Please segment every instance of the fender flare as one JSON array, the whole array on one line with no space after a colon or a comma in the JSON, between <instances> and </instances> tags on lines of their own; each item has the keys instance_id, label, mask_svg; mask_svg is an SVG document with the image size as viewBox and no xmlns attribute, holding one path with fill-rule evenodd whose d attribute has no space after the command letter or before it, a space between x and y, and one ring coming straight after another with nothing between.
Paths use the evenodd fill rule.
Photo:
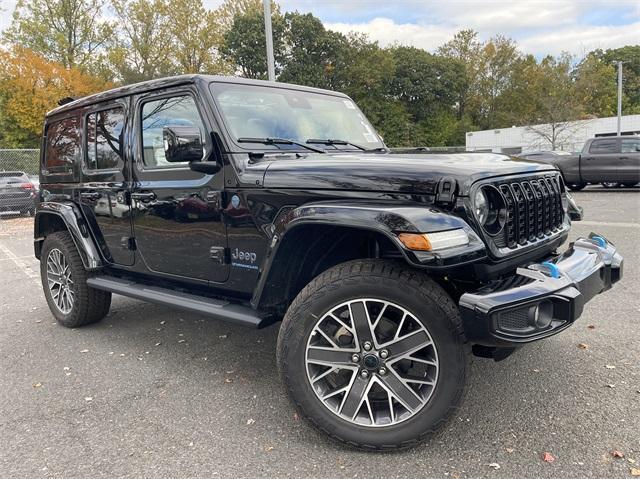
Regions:
<instances>
[{"instance_id":1,"label":"fender flare","mask_svg":"<svg viewBox=\"0 0 640 479\"><path fill-rule=\"evenodd\" d=\"M361 202L327 201L306 204L298 207L283 207L268 230L271 240L268 245L264 261L252 300L252 305L257 306L265 288L280 246L291 231L303 225L318 225L337 226L370 231L381 234L392 242L409 265L427 269L442 269L478 261L487 257L484 243L464 219L430 205L402 205L377 202ZM440 252L421 252L408 250L397 237L397 232L427 233L454 229L463 228L469 236L469 244Z\"/></svg>"},{"instance_id":2,"label":"fender flare","mask_svg":"<svg viewBox=\"0 0 640 479\"><path fill-rule=\"evenodd\" d=\"M103 264L98 250L83 218L77 206L71 203L49 202L42 202L37 207L34 222L34 246L36 257L40 258L40 249L45 236L40 225L42 219L48 215L53 215L61 219L74 242L82 260L85 269L92 270L100 268Z\"/></svg>"}]
</instances>

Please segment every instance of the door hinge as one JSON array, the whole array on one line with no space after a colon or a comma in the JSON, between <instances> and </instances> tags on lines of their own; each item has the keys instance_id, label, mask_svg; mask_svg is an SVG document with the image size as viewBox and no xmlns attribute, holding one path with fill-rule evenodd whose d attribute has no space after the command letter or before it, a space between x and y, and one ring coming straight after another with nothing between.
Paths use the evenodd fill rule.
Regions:
<instances>
[{"instance_id":1,"label":"door hinge","mask_svg":"<svg viewBox=\"0 0 640 479\"><path fill-rule=\"evenodd\" d=\"M135 251L137 248L136 242L134 237L122 237L121 240L121 244L122 248L128 250Z\"/></svg>"},{"instance_id":2,"label":"door hinge","mask_svg":"<svg viewBox=\"0 0 640 479\"><path fill-rule=\"evenodd\" d=\"M455 194L457 186L457 183L455 179L450 177L446 177L441 179L438 185L436 197L436 203L450 204L454 202Z\"/></svg>"},{"instance_id":3,"label":"door hinge","mask_svg":"<svg viewBox=\"0 0 640 479\"><path fill-rule=\"evenodd\" d=\"M228 248L222 247L214 247L216 246L210 248L210 259L221 264L227 264L228 262L229 251Z\"/></svg>"}]
</instances>

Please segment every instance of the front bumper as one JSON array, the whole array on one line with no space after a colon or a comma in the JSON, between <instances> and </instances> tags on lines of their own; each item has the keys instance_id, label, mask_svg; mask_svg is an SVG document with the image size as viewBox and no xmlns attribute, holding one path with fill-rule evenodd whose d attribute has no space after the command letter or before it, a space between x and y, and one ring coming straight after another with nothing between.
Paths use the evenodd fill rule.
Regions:
<instances>
[{"instance_id":1,"label":"front bumper","mask_svg":"<svg viewBox=\"0 0 640 479\"><path fill-rule=\"evenodd\" d=\"M588 238L579 238L562 254L552 257L541 263L517 269L517 278L475 292L462 295L459 304L466 335L469 342L483 346L511 348L556 334L570 326L581 314L586 303L596 295L610 289L613 284L621 279L623 270L623 259L612 244L601 236L591 233ZM505 287L505 284L519 284L514 287Z\"/></svg>"}]
</instances>

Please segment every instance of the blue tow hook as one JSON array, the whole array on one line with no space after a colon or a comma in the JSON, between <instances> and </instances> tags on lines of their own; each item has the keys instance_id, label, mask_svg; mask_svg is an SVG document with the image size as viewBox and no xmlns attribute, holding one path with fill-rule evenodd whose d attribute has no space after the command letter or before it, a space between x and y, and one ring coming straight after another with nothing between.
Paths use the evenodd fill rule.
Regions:
<instances>
[{"instance_id":1,"label":"blue tow hook","mask_svg":"<svg viewBox=\"0 0 640 479\"><path fill-rule=\"evenodd\" d=\"M544 262L540 265L546 267L549 271L551 277L554 278L560 278L560 271L558 267L553 263L549 262Z\"/></svg>"},{"instance_id":2,"label":"blue tow hook","mask_svg":"<svg viewBox=\"0 0 640 479\"><path fill-rule=\"evenodd\" d=\"M603 237L596 235L594 235L590 237L591 240L596 242L600 247L605 248L607 247L607 242Z\"/></svg>"}]
</instances>

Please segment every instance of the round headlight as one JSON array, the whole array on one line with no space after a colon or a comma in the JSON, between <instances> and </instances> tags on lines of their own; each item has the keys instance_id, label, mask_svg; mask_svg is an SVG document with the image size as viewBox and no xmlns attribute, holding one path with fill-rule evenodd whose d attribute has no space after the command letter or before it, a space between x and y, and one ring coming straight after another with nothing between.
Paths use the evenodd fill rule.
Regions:
<instances>
[{"instance_id":1,"label":"round headlight","mask_svg":"<svg viewBox=\"0 0 640 479\"><path fill-rule=\"evenodd\" d=\"M489 210L488 200L482 188L477 190L474 196L473 205L474 212L479 223L480 223L483 227L488 218Z\"/></svg>"},{"instance_id":2,"label":"round headlight","mask_svg":"<svg viewBox=\"0 0 640 479\"><path fill-rule=\"evenodd\" d=\"M507 215L505 199L498 189L490 185L485 185L476 191L474 198L474 212L479 223L488 234L495 235L501 232L506 221Z\"/></svg>"}]
</instances>

